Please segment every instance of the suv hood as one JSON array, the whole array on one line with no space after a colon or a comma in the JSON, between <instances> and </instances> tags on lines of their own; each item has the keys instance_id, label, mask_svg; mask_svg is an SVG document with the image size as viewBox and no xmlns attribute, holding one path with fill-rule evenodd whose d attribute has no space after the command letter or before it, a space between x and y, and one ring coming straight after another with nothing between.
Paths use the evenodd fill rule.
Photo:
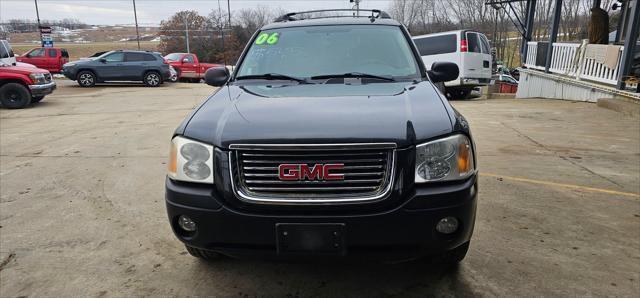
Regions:
<instances>
[{"instance_id":1,"label":"suv hood","mask_svg":"<svg viewBox=\"0 0 640 298\"><path fill-rule=\"evenodd\" d=\"M339 84L310 84L277 86L275 81L273 85L232 85L223 87L196 110L176 132L187 137L225 148L232 144L252 144L353 143L394 142L400 147L404 147L451 132L453 128L449 114L438 94L429 82L418 82L378 83L353 85Z\"/></svg>"},{"instance_id":2,"label":"suv hood","mask_svg":"<svg viewBox=\"0 0 640 298\"><path fill-rule=\"evenodd\" d=\"M9 73L13 73L27 75L34 73L49 73L49 71L47 70L33 67L23 66L0 66L0 71L2 72Z\"/></svg>"}]
</instances>

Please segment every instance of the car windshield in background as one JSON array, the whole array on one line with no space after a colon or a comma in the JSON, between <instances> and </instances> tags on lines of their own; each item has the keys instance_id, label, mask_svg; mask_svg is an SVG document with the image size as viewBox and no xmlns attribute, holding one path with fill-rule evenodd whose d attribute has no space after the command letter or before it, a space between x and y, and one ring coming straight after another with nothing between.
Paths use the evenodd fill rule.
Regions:
<instances>
[{"instance_id":1,"label":"car windshield in background","mask_svg":"<svg viewBox=\"0 0 640 298\"><path fill-rule=\"evenodd\" d=\"M167 60L173 61L177 61L181 58L179 57L183 54L173 53L171 54L169 54L163 57Z\"/></svg>"},{"instance_id":2,"label":"car windshield in background","mask_svg":"<svg viewBox=\"0 0 640 298\"><path fill-rule=\"evenodd\" d=\"M270 74L300 78L322 77L326 76L352 74L349 76L358 76L363 73L369 76L391 77L395 79L414 79L420 76L419 69L407 40L398 26L347 25L333 26L281 28L261 31L253 42L237 73L237 77L249 77Z\"/></svg>"}]
</instances>

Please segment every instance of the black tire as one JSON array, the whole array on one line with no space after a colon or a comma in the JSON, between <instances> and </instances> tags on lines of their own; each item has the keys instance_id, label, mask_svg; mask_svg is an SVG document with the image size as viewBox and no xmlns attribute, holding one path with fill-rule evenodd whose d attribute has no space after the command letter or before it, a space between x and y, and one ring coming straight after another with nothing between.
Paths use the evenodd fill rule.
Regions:
<instances>
[{"instance_id":1,"label":"black tire","mask_svg":"<svg viewBox=\"0 0 640 298\"><path fill-rule=\"evenodd\" d=\"M207 261L211 261L216 260L221 258L221 255L218 253L213 251L205 250L185 245L186 249L191 256L202 259Z\"/></svg>"},{"instance_id":2,"label":"black tire","mask_svg":"<svg viewBox=\"0 0 640 298\"><path fill-rule=\"evenodd\" d=\"M161 85L162 83L162 78L158 72L154 71L150 71L146 73L145 74L143 78L143 83L148 87L157 87Z\"/></svg>"},{"instance_id":3,"label":"black tire","mask_svg":"<svg viewBox=\"0 0 640 298\"><path fill-rule=\"evenodd\" d=\"M95 74L93 72L89 71L82 71L77 74L77 80L78 84L82 87L91 87L95 86L97 78Z\"/></svg>"},{"instance_id":4,"label":"black tire","mask_svg":"<svg viewBox=\"0 0 640 298\"><path fill-rule=\"evenodd\" d=\"M1 86L0 89L0 102L3 107L11 109L18 109L27 107L31 103L32 97L30 92L28 88L18 83L8 83Z\"/></svg>"},{"instance_id":5,"label":"black tire","mask_svg":"<svg viewBox=\"0 0 640 298\"><path fill-rule=\"evenodd\" d=\"M31 102L32 103L37 103L41 101L45 96L35 96L37 97L32 97Z\"/></svg>"},{"instance_id":6,"label":"black tire","mask_svg":"<svg viewBox=\"0 0 640 298\"><path fill-rule=\"evenodd\" d=\"M467 253L469 248L470 242L467 242L463 244L452 250L435 257L433 260L436 263L446 265L455 265L461 262L465 257Z\"/></svg>"}]
</instances>

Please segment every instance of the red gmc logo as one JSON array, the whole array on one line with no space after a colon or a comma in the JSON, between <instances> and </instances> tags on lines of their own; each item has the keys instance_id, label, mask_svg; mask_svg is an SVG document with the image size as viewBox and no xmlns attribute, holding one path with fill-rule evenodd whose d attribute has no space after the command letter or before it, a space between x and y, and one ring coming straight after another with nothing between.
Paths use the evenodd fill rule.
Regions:
<instances>
[{"instance_id":1,"label":"red gmc logo","mask_svg":"<svg viewBox=\"0 0 640 298\"><path fill-rule=\"evenodd\" d=\"M280 180L344 180L344 174L331 173L332 170L344 169L344 164L316 164L311 167L306 164L280 164L278 168L278 175Z\"/></svg>"}]
</instances>

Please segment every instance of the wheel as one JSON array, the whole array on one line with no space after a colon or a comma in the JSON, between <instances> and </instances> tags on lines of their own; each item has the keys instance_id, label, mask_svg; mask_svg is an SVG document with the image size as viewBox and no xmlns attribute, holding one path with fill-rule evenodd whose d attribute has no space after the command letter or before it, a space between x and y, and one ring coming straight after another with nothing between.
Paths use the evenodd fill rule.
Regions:
<instances>
[{"instance_id":1,"label":"wheel","mask_svg":"<svg viewBox=\"0 0 640 298\"><path fill-rule=\"evenodd\" d=\"M159 86L162 82L162 79L159 73L154 71L151 71L146 73L143 79L144 84L149 87L155 87Z\"/></svg>"},{"instance_id":2,"label":"wheel","mask_svg":"<svg viewBox=\"0 0 640 298\"><path fill-rule=\"evenodd\" d=\"M212 251L206 250L201 249L185 245L186 249L191 256L205 260L210 261L216 260L221 258L221 254Z\"/></svg>"},{"instance_id":3,"label":"wheel","mask_svg":"<svg viewBox=\"0 0 640 298\"><path fill-rule=\"evenodd\" d=\"M178 82L180 79L180 70L176 69L175 72L176 70L176 74L175 76L171 76L170 79L171 82Z\"/></svg>"},{"instance_id":4,"label":"wheel","mask_svg":"<svg viewBox=\"0 0 640 298\"><path fill-rule=\"evenodd\" d=\"M8 83L0 87L0 103L5 107L11 109L16 109L23 108L29 105L32 97L30 92L25 86L18 83Z\"/></svg>"},{"instance_id":5,"label":"wheel","mask_svg":"<svg viewBox=\"0 0 640 298\"><path fill-rule=\"evenodd\" d=\"M454 265L460 263L465 257L467 253L469 248L470 242L467 242L463 244L452 250L435 257L433 260L436 263L446 265Z\"/></svg>"},{"instance_id":6,"label":"wheel","mask_svg":"<svg viewBox=\"0 0 640 298\"><path fill-rule=\"evenodd\" d=\"M32 97L31 102L32 103L37 103L41 101L45 96L35 96L37 97Z\"/></svg>"},{"instance_id":7,"label":"wheel","mask_svg":"<svg viewBox=\"0 0 640 298\"><path fill-rule=\"evenodd\" d=\"M96 77L94 73L90 71L80 71L82 72L78 73L77 80L78 84L82 87L91 87L95 86L96 81Z\"/></svg>"}]
</instances>

